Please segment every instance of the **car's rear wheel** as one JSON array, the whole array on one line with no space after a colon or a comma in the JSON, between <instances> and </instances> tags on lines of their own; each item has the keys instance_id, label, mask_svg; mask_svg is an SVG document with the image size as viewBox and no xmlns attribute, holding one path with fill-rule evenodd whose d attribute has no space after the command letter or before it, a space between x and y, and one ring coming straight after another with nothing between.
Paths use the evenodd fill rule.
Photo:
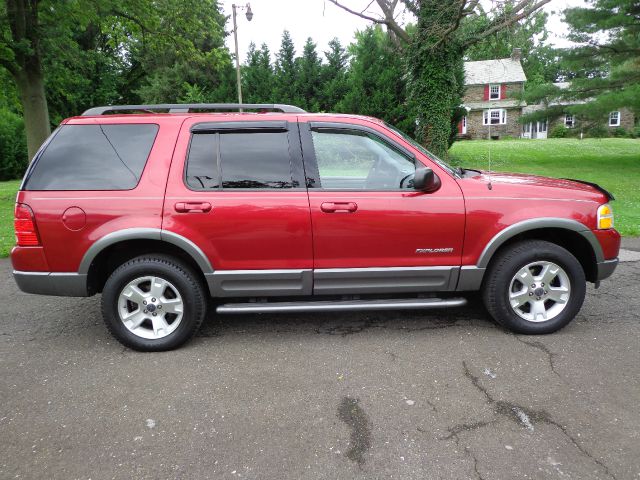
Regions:
<instances>
[{"instance_id":1,"label":"car's rear wheel","mask_svg":"<svg viewBox=\"0 0 640 480\"><path fill-rule=\"evenodd\" d=\"M160 255L150 255L137 257L124 263L113 272L104 286L102 298L102 308L104 320L109 330L118 341L130 348L143 351L160 351L173 349L179 347L191 338L199 328L206 315L206 294L201 282L191 268L174 258Z\"/></svg>"},{"instance_id":2,"label":"car's rear wheel","mask_svg":"<svg viewBox=\"0 0 640 480\"><path fill-rule=\"evenodd\" d=\"M568 250L550 242L538 240L531 240L517 243L500 252L488 270L483 286L483 300L488 311L497 322L516 333L531 334L543 334L555 332L568 324L576 315L582 306L586 290L585 274L579 261Z\"/></svg>"}]
</instances>

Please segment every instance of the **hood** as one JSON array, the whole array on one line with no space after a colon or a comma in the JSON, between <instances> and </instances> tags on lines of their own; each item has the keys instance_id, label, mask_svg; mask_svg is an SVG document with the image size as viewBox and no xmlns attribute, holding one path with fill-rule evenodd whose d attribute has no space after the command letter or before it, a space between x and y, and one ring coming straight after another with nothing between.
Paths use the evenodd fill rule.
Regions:
<instances>
[{"instance_id":1,"label":"hood","mask_svg":"<svg viewBox=\"0 0 640 480\"><path fill-rule=\"evenodd\" d=\"M470 180L476 188L478 183L486 185L491 184L493 193L498 194L517 197L530 196L535 197L588 199L596 201L606 201L614 199L613 195L597 184L583 181L563 178L554 178L527 174L478 171L471 171L467 170L460 185L464 188L465 180Z\"/></svg>"}]
</instances>

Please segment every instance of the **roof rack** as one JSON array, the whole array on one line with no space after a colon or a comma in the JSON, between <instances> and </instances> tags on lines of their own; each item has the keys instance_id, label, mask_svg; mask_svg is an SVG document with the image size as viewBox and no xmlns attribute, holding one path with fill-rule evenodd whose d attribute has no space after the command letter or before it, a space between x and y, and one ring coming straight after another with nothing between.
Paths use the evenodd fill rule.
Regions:
<instances>
[{"instance_id":1,"label":"roof rack","mask_svg":"<svg viewBox=\"0 0 640 480\"><path fill-rule=\"evenodd\" d=\"M81 116L94 116L103 115L110 112L143 111L142 112L154 113L158 110L168 110L168 113L188 113L193 110L200 111L220 111L267 110L278 111L284 113L306 113L306 111L296 106L281 104L249 104L227 103L217 103L213 104L205 103L200 104L164 104L142 105L123 105L103 106L91 108L85 111Z\"/></svg>"}]
</instances>

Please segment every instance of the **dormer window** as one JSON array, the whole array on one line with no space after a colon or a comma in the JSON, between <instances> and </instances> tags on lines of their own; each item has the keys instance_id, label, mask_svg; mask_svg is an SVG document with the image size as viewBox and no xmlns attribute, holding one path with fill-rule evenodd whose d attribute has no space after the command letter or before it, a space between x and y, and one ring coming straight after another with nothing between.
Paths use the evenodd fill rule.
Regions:
<instances>
[{"instance_id":1,"label":"dormer window","mask_svg":"<svg viewBox=\"0 0 640 480\"><path fill-rule=\"evenodd\" d=\"M494 85L490 85L490 94L489 96L490 100L499 100L501 97L500 92L501 94L501 86L498 84Z\"/></svg>"}]
</instances>

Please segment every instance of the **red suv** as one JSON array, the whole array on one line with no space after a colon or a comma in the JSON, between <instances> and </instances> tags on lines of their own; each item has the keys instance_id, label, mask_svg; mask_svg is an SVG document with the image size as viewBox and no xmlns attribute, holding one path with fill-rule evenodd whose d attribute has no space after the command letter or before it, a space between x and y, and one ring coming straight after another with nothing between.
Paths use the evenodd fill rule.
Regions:
<instances>
[{"instance_id":1,"label":"red suv","mask_svg":"<svg viewBox=\"0 0 640 480\"><path fill-rule=\"evenodd\" d=\"M353 115L311 114L287 105L196 104L98 107L64 121L39 150L26 174L16 200L15 221L17 244L12 253L15 280L22 291L46 295L87 296L102 292L102 311L107 327L121 343L138 350L167 350L183 344L199 329L210 303L218 313L333 311L440 308L464 305L463 292L481 290L489 314L502 325L518 333L541 334L556 331L572 320L584 301L586 281L597 283L612 274L617 264L620 236L613 227L612 196L597 185L570 180L452 168L404 134L376 119Z\"/></svg>"}]
</instances>

